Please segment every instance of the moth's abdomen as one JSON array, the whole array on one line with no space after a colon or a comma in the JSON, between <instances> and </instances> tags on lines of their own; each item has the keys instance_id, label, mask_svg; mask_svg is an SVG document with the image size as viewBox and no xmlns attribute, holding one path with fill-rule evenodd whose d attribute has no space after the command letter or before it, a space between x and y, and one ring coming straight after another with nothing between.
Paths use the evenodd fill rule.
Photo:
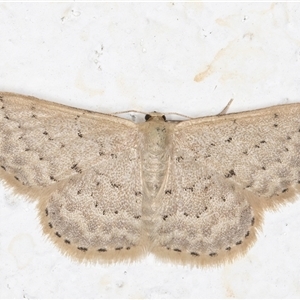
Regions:
<instances>
[{"instance_id":1,"label":"moth's abdomen","mask_svg":"<svg viewBox=\"0 0 300 300\"><path fill-rule=\"evenodd\" d=\"M166 127L166 123L160 119L155 119L141 125L140 128L142 143L141 151L142 165L143 191L143 207L144 221L149 221L148 227L152 222L157 206L159 206L158 199L160 199L159 192L164 188L169 167L169 161L171 150L170 136L173 132L173 127Z\"/></svg>"},{"instance_id":2,"label":"moth's abdomen","mask_svg":"<svg viewBox=\"0 0 300 300\"><path fill-rule=\"evenodd\" d=\"M142 157L142 166L144 194L146 196L147 202L151 201L155 198L161 187L164 181L164 180L168 166L169 155L168 138L168 134L164 124L153 124L153 127L150 121L149 127L144 132L144 144L141 155Z\"/></svg>"},{"instance_id":3,"label":"moth's abdomen","mask_svg":"<svg viewBox=\"0 0 300 300\"><path fill-rule=\"evenodd\" d=\"M148 150L150 151L143 154L143 164L142 169L144 181L145 196L146 194L148 200L150 201L154 199L160 190L165 178L168 165L168 161L169 157L168 153L166 153L165 149L159 147L151 147L150 143ZM158 148L154 150L153 148Z\"/></svg>"}]
</instances>

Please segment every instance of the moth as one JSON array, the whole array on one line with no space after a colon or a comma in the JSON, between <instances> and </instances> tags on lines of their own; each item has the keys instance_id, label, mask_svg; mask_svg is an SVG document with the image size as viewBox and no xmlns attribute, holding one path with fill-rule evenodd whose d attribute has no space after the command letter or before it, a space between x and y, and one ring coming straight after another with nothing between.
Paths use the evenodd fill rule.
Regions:
<instances>
[{"instance_id":1,"label":"moth","mask_svg":"<svg viewBox=\"0 0 300 300\"><path fill-rule=\"evenodd\" d=\"M145 122L137 124L115 116L78 109L22 95L0 92L0 178L16 193L24 195L28 199L36 202L43 231L58 247L65 254L80 261L109 262L137 259L149 253L170 261L198 266L219 264L230 261L246 252L256 239L256 232L262 226L263 212L295 199L300 187L300 103L280 105L258 110L198 118L175 122L168 121L162 113L151 113L146 115Z\"/></svg>"}]
</instances>

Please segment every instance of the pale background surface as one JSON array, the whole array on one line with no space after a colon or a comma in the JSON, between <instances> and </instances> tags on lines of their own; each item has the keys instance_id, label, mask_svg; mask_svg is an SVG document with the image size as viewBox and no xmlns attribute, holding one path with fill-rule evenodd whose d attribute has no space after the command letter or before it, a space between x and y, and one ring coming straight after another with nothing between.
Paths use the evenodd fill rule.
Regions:
<instances>
[{"instance_id":1,"label":"pale background surface","mask_svg":"<svg viewBox=\"0 0 300 300\"><path fill-rule=\"evenodd\" d=\"M0 3L0 90L31 95L48 100L101 112L112 112L131 109L146 111L178 112L192 116L210 115L219 113L230 99L235 98L228 112L248 110L273 105L300 101L300 3L294 3L123 3ZM300 217L300 201L286 206L275 213L267 213L263 229L256 244L245 257L236 260L233 264L207 269L198 269L163 263L150 256L136 263L105 266L79 264L62 255L42 234L34 205L10 193L0 184L0 297L53 298L89 297L96 298L207 298L220 297L281 298L300 297Z\"/></svg>"}]
</instances>

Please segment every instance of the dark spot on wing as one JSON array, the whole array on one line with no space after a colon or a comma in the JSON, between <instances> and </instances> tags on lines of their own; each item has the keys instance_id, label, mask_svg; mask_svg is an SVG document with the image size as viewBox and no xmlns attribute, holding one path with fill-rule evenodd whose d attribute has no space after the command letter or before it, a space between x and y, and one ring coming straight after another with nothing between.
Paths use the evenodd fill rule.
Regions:
<instances>
[{"instance_id":1,"label":"dark spot on wing","mask_svg":"<svg viewBox=\"0 0 300 300\"><path fill-rule=\"evenodd\" d=\"M116 184L111 182L112 187L119 189L121 186L120 184Z\"/></svg>"},{"instance_id":2,"label":"dark spot on wing","mask_svg":"<svg viewBox=\"0 0 300 300\"><path fill-rule=\"evenodd\" d=\"M107 250L104 248L100 248L96 251L102 252L106 252Z\"/></svg>"},{"instance_id":3,"label":"dark spot on wing","mask_svg":"<svg viewBox=\"0 0 300 300\"><path fill-rule=\"evenodd\" d=\"M50 176L50 179L53 181L58 181L52 176Z\"/></svg>"},{"instance_id":4,"label":"dark spot on wing","mask_svg":"<svg viewBox=\"0 0 300 300\"><path fill-rule=\"evenodd\" d=\"M224 176L227 178L231 178L231 177L236 175L233 169L232 169Z\"/></svg>"},{"instance_id":5,"label":"dark spot on wing","mask_svg":"<svg viewBox=\"0 0 300 300\"><path fill-rule=\"evenodd\" d=\"M82 247L77 247L77 249L84 252L88 251L88 248Z\"/></svg>"},{"instance_id":6,"label":"dark spot on wing","mask_svg":"<svg viewBox=\"0 0 300 300\"><path fill-rule=\"evenodd\" d=\"M193 191L193 187L187 187L183 189L186 191L194 192Z\"/></svg>"},{"instance_id":7,"label":"dark spot on wing","mask_svg":"<svg viewBox=\"0 0 300 300\"><path fill-rule=\"evenodd\" d=\"M82 173L82 171L80 167L79 169L77 162L76 164L72 164L74 165L70 168L76 171L78 173Z\"/></svg>"},{"instance_id":8,"label":"dark spot on wing","mask_svg":"<svg viewBox=\"0 0 300 300\"><path fill-rule=\"evenodd\" d=\"M177 162L181 162L183 159L183 157L181 156L177 157L176 160Z\"/></svg>"}]
</instances>

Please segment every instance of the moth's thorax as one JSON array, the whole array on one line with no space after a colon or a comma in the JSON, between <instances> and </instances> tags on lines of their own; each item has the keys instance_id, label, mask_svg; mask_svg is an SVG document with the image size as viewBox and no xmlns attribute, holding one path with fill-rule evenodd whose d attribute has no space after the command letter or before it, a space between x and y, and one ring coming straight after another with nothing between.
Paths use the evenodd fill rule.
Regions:
<instances>
[{"instance_id":1,"label":"moth's thorax","mask_svg":"<svg viewBox=\"0 0 300 300\"><path fill-rule=\"evenodd\" d=\"M167 123L162 115L156 113L156 115L151 115L146 122L139 125L139 128L141 136L141 151L142 175L144 179L143 190L145 203L153 209L154 209L155 199L158 194L164 185L168 169L171 150L171 143L174 125L170 123Z\"/></svg>"}]
</instances>

